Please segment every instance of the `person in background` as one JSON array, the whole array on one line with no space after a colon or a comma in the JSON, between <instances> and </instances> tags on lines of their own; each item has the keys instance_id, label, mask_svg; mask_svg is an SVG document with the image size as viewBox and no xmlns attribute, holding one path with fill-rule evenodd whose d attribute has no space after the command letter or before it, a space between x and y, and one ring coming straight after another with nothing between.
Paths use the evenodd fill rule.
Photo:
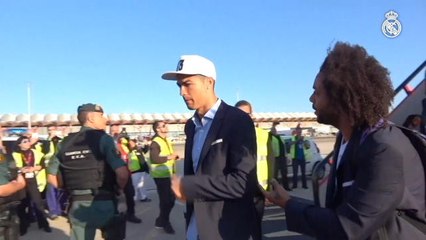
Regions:
<instances>
[{"instance_id":1,"label":"person in background","mask_svg":"<svg viewBox=\"0 0 426 240\"><path fill-rule=\"evenodd\" d=\"M46 186L46 176L44 158L44 154L37 150L31 148L31 142L29 137L25 136L20 136L16 142L16 149L12 154L14 160L18 169L23 173L26 183L26 198L23 199L18 207L18 214L20 221L20 234L25 235L30 224L28 211L31 206L34 206L33 210L34 210L38 223L38 227L46 232L50 232L52 231L47 220L47 215L44 210L41 193Z\"/></svg>"},{"instance_id":2,"label":"person in background","mask_svg":"<svg viewBox=\"0 0 426 240\"><path fill-rule=\"evenodd\" d=\"M273 180L273 191L263 192L268 200L284 208L288 230L306 234L320 240L337 239L366 239L370 240L389 239L425 239L425 234L411 223L425 223L425 176L420 157L410 141L400 129L391 125L384 119L388 114L394 96L394 92L388 70L383 66L361 46L338 42L329 52L321 66L313 85L314 91L310 98L319 123L332 125L340 130L336 139L333 159L327 189L325 207L316 206L293 198L277 182Z\"/></svg>"},{"instance_id":3,"label":"person in background","mask_svg":"<svg viewBox=\"0 0 426 240\"><path fill-rule=\"evenodd\" d=\"M271 132L272 133L276 135L278 134L277 127L280 123L277 121L275 121L272 123Z\"/></svg>"},{"instance_id":4,"label":"person in background","mask_svg":"<svg viewBox=\"0 0 426 240\"><path fill-rule=\"evenodd\" d=\"M170 222L170 214L175 202L175 196L172 191L171 186L171 177L174 172L175 161L179 159L178 155L174 153L173 145L168 138L168 129L167 124L163 121L155 121L152 126L155 133L150 146L151 176L152 176L156 185L159 198L159 215L155 221L155 226L158 228L162 228L167 234L174 234L175 232Z\"/></svg>"},{"instance_id":5,"label":"person in background","mask_svg":"<svg viewBox=\"0 0 426 240\"><path fill-rule=\"evenodd\" d=\"M145 188L146 182L149 172L149 167L145 159L144 154L148 151L148 147L138 147L136 139L129 139L129 151L130 149L129 158L129 162L128 166L131 173L132 180L135 193L135 200L142 202L150 202L151 200L147 195Z\"/></svg>"},{"instance_id":6,"label":"person in background","mask_svg":"<svg viewBox=\"0 0 426 240\"><path fill-rule=\"evenodd\" d=\"M256 173L259 184L265 189L269 189L269 183L272 178L274 170L274 154L272 142L272 137L269 131L256 126L255 128L256 134L257 158L256 167L257 171ZM265 201L264 197L259 190L255 197L255 204L257 212L257 229L255 234L258 239L262 239L262 226L261 226L264 213L264 209ZM248 101L244 100L240 100L234 106L247 113L251 118L253 110L252 105Z\"/></svg>"},{"instance_id":7,"label":"person in background","mask_svg":"<svg viewBox=\"0 0 426 240\"><path fill-rule=\"evenodd\" d=\"M118 139L120 135L120 125L118 124L114 124L110 125L109 134L110 132L110 134L113 138L116 143L117 143Z\"/></svg>"},{"instance_id":8,"label":"person in background","mask_svg":"<svg viewBox=\"0 0 426 240\"><path fill-rule=\"evenodd\" d=\"M403 126L419 132L425 135L426 135L426 128L422 115L417 114L413 114L408 116L403 124Z\"/></svg>"},{"instance_id":9,"label":"person in background","mask_svg":"<svg viewBox=\"0 0 426 240\"><path fill-rule=\"evenodd\" d=\"M286 190L291 191L291 189L289 186L287 174L287 153L286 146L281 138L278 134L275 126L271 128L271 130L272 140L271 138L273 152L275 157L274 171L273 175L276 179L278 175L279 171L281 175L281 184Z\"/></svg>"},{"instance_id":10,"label":"person in background","mask_svg":"<svg viewBox=\"0 0 426 240\"><path fill-rule=\"evenodd\" d=\"M298 124L296 128L292 137L291 145L290 150L290 155L292 159L293 175L293 184L292 188L294 189L297 188L298 178L298 172L299 166L301 171L302 185L303 188L306 189L308 188L307 184L306 175L306 151L308 148L307 144L306 144L303 136L302 135L302 130L300 126L300 124Z\"/></svg>"},{"instance_id":11,"label":"person in background","mask_svg":"<svg viewBox=\"0 0 426 240\"><path fill-rule=\"evenodd\" d=\"M127 221L134 223L141 223L142 221L140 218L136 217L135 212L135 202L134 198L135 194L135 189L134 189L131 175L131 171L129 168L130 167L129 162L130 151L129 146L129 141L127 137L123 135L119 135L117 141L117 148L121 158L127 165L127 166L129 170L129 178L126 185L124 189L125 200L126 200L127 211L126 218L127 216Z\"/></svg>"},{"instance_id":12,"label":"person in background","mask_svg":"<svg viewBox=\"0 0 426 240\"><path fill-rule=\"evenodd\" d=\"M46 200L49 213L48 217L52 220L55 220L59 216L65 213L65 199L67 199L66 194L66 192L61 189L59 189L48 183L46 193ZM48 128L48 140L43 142L45 147L43 147L46 151L45 158L45 162L46 168L48 168L50 159L51 160L57 152L57 147L59 143L62 139L59 137L55 127L50 125Z\"/></svg>"}]
</instances>

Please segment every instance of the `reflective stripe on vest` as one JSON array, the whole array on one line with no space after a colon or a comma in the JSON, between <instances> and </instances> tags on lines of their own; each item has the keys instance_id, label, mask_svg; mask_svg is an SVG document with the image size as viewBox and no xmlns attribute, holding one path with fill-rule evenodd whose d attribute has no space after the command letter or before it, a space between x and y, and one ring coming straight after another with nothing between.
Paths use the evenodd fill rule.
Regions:
<instances>
[{"instance_id":1,"label":"reflective stripe on vest","mask_svg":"<svg viewBox=\"0 0 426 240\"><path fill-rule=\"evenodd\" d=\"M157 178L164 178L169 177L173 174L174 164L174 160L168 160L168 161L164 163L158 164L154 163L151 159L151 171L150 173L152 177ZM173 154L173 148L169 140L156 136L152 141L156 142L160 147L160 151L159 156L162 157L166 157L172 154Z\"/></svg>"},{"instance_id":2,"label":"reflective stripe on vest","mask_svg":"<svg viewBox=\"0 0 426 240\"><path fill-rule=\"evenodd\" d=\"M41 193L45 189L47 182L46 172L45 169L43 169L39 171L35 171L37 184L38 185L38 189ZM13 152L12 155L15 161L17 169L18 168L22 168L24 164L24 160L22 154L18 152ZM30 150L33 152L34 158L34 166L38 166L41 165L41 161L43 158L43 153L33 149Z\"/></svg>"},{"instance_id":3,"label":"reflective stripe on vest","mask_svg":"<svg viewBox=\"0 0 426 240\"><path fill-rule=\"evenodd\" d=\"M129 160L128 167L131 172L134 172L140 169L141 169L141 167L138 156L137 155L137 150L132 150L129 154Z\"/></svg>"},{"instance_id":4,"label":"reflective stripe on vest","mask_svg":"<svg viewBox=\"0 0 426 240\"><path fill-rule=\"evenodd\" d=\"M269 132L263 129L255 127L256 132L257 152L257 178L260 185L265 189L267 188L268 182L268 164L267 160L268 152L268 144Z\"/></svg>"}]
</instances>

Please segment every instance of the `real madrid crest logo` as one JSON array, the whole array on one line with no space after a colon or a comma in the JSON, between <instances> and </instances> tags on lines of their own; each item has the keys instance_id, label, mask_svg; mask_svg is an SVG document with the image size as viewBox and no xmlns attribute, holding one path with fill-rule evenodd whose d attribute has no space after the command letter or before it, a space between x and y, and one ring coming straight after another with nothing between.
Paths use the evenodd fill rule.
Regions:
<instances>
[{"instance_id":1,"label":"real madrid crest logo","mask_svg":"<svg viewBox=\"0 0 426 240\"><path fill-rule=\"evenodd\" d=\"M382 32L385 36L389 38L393 38L398 37L402 30L402 26L399 20L397 19L398 15L395 11L390 11L385 14L385 16L386 18L382 24Z\"/></svg>"}]
</instances>

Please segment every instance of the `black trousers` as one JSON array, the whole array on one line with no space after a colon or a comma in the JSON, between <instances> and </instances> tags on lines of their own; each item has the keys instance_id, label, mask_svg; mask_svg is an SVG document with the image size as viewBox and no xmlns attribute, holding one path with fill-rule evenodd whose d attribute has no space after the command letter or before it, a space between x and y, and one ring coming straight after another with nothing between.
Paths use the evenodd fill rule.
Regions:
<instances>
[{"instance_id":1,"label":"black trousers","mask_svg":"<svg viewBox=\"0 0 426 240\"><path fill-rule=\"evenodd\" d=\"M9 240L18 240L19 238L19 219L17 215L16 208L15 204L13 207L5 207L5 209L4 210L1 206L0 215L0 239Z\"/></svg>"},{"instance_id":2,"label":"black trousers","mask_svg":"<svg viewBox=\"0 0 426 240\"><path fill-rule=\"evenodd\" d=\"M130 215L134 215L135 213L135 203L134 199L135 193L133 186L132 179L130 176L129 178L126 185L125 184L124 193L126 201L127 209L127 214Z\"/></svg>"},{"instance_id":3,"label":"black trousers","mask_svg":"<svg viewBox=\"0 0 426 240\"><path fill-rule=\"evenodd\" d=\"M281 175L281 185L287 190L289 190L289 185L287 175L288 171L287 170L287 159L285 158L280 157L276 157L275 160L274 178L276 178L277 180L278 172L279 171Z\"/></svg>"},{"instance_id":4,"label":"black trousers","mask_svg":"<svg viewBox=\"0 0 426 240\"><path fill-rule=\"evenodd\" d=\"M265 199L263 195L260 195L263 193L259 193L258 195L254 197L254 203L256 211L256 218L255 225L253 228L252 240L261 240L262 238L262 223L264 212L265 203Z\"/></svg>"},{"instance_id":5,"label":"black trousers","mask_svg":"<svg viewBox=\"0 0 426 240\"><path fill-rule=\"evenodd\" d=\"M155 225L159 227L163 227L168 224L170 224L169 217L171 211L174 205L175 201L175 196L171 188L171 179L169 178L154 178L155 183L157 187L157 190L159 198L159 215L157 219L156 220Z\"/></svg>"},{"instance_id":6,"label":"black trousers","mask_svg":"<svg viewBox=\"0 0 426 240\"><path fill-rule=\"evenodd\" d=\"M34 204L34 212L35 212L39 228L41 228L49 225L46 214L44 210L41 194L37 187L37 182L35 178L30 178L25 180L27 185L25 189L26 193L26 197L23 199L18 207L18 214L20 222L20 230L26 230L30 224L28 211L31 206L31 202L35 203Z\"/></svg>"},{"instance_id":7,"label":"black trousers","mask_svg":"<svg viewBox=\"0 0 426 240\"><path fill-rule=\"evenodd\" d=\"M307 187L306 174L305 175L306 169L305 170L306 164L306 160L304 159L294 159L292 160L293 170L293 188L295 188L297 187L298 177L298 169L300 165L302 180L302 185L303 187Z\"/></svg>"}]
</instances>

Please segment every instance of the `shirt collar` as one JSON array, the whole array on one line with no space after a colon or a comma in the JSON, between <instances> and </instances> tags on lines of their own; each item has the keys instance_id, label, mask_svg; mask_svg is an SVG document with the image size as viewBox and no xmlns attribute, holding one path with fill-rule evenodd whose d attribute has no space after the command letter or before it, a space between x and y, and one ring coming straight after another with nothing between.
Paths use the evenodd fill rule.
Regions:
<instances>
[{"instance_id":1,"label":"shirt collar","mask_svg":"<svg viewBox=\"0 0 426 240\"><path fill-rule=\"evenodd\" d=\"M203 119L206 118L211 120L215 118L214 117L222 101L219 97L216 102L204 116ZM192 119L192 120L196 126L198 126L202 125L201 122L202 118L201 120L200 118L196 111L195 111L193 116Z\"/></svg>"},{"instance_id":2,"label":"shirt collar","mask_svg":"<svg viewBox=\"0 0 426 240\"><path fill-rule=\"evenodd\" d=\"M96 129L89 127L85 126L81 126L80 131L94 130L96 130Z\"/></svg>"}]
</instances>

